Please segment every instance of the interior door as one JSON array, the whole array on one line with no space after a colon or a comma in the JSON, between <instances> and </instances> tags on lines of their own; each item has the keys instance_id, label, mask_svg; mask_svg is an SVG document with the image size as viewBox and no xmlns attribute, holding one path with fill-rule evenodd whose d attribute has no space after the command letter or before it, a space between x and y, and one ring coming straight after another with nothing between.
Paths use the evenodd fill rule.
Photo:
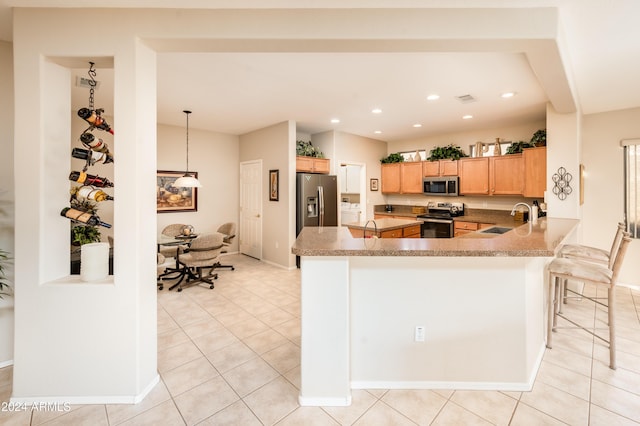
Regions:
<instances>
[{"instance_id":1,"label":"interior door","mask_svg":"<svg viewBox=\"0 0 640 426\"><path fill-rule=\"evenodd\" d=\"M258 259L262 259L262 160L243 162L240 165L240 216L239 239L239 252Z\"/></svg>"}]
</instances>

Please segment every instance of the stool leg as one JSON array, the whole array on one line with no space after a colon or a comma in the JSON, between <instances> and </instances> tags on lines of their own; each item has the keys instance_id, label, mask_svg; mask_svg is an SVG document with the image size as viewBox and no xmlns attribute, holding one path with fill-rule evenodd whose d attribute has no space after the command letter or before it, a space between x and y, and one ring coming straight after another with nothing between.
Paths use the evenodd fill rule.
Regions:
<instances>
[{"instance_id":1,"label":"stool leg","mask_svg":"<svg viewBox=\"0 0 640 426\"><path fill-rule=\"evenodd\" d=\"M609 333L610 359L610 368L614 370L616 369L616 350L615 327L615 287L613 287L608 289L608 311Z\"/></svg>"},{"instance_id":2,"label":"stool leg","mask_svg":"<svg viewBox=\"0 0 640 426\"><path fill-rule=\"evenodd\" d=\"M555 276L550 272L548 282L548 312L547 335L547 340L546 347L550 349L552 348L552 332L553 324L555 316L555 303L554 299L555 291Z\"/></svg>"}]
</instances>

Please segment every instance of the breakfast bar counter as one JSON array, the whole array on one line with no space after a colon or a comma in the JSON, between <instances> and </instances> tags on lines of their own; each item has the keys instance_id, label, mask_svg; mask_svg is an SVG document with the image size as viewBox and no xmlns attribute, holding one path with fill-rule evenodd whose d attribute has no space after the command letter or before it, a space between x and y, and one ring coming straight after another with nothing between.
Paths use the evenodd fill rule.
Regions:
<instances>
[{"instance_id":1,"label":"breakfast bar counter","mask_svg":"<svg viewBox=\"0 0 640 426\"><path fill-rule=\"evenodd\" d=\"M545 350L545 267L561 244L574 241L578 220L546 218L534 225L524 224L500 235L471 238L436 239L414 238L353 238L345 227L304 228L292 248L292 253L301 256L301 383L299 400L302 405L333 406L351 404L351 389L475 389L511 391L530 390Z\"/></svg>"}]
</instances>

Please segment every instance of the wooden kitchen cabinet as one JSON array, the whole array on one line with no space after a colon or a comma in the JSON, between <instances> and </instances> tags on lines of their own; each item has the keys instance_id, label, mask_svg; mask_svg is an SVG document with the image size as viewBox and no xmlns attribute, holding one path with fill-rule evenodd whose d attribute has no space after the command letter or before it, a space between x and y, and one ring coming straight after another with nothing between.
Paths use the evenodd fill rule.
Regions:
<instances>
[{"instance_id":1,"label":"wooden kitchen cabinet","mask_svg":"<svg viewBox=\"0 0 640 426\"><path fill-rule=\"evenodd\" d=\"M399 193L403 194L412 193L422 193L422 162L408 162L406 163L389 163L381 164L381 191L384 193Z\"/></svg>"},{"instance_id":2,"label":"wooden kitchen cabinet","mask_svg":"<svg viewBox=\"0 0 640 426\"><path fill-rule=\"evenodd\" d=\"M490 161L489 173L490 191L490 195L522 195L524 190L524 166L522 154L513 154L509 155L489 157Z\"/></svg>"},{"instance_id":3,"label":"wooden kitchen cabinet","mask_svg":"<svg viewBox=\"0 0 640 426\"><path fill-rule=\"evenodd\" d=\"M468 222L455 220L454 223L454 237L473 232L493 226L493 224L480 223L476 222Z\"/></svg>"},{"instance_id":4,"label":"wooden kitchen cabinet","mask_svg":"<svg viewBox=\"0 0 640 426\"><path fill-rule=\"evenodd\" d=\"M406 227L402 229L402 237L405 238L420 238L421 236L421 228L419 224L415 225L414 225Z\"/></svg>"},{"instance_id":5,"label":"wooden kitchen cabinet","mask_svg":"<svg viewBox=\"0 0 640 426\"><path fill-rule=\"evenodd\" d=\"M537 147L524 149L522 154L524 167L524 190L523 194L525 197L536 198L542 198L546 189L547 181L546 177L547 173L547 162L546 147Z\"/></svg>"},{"instance_id":6,"label":"wooden kitchen cabinet","mask_svg":"<svg viewBox=\"0 0 640 426\"><path fill-rule=\"evenodd\" d=\"M324 174L329 174L330 170L330 160L325 158L308 157L302 156L296 156L296 171L299 172L313 173Z\"/></svg>"},{"instance_id":7,"label":"wooden kitchen cabinet","mask_svg":"<svg viewBox=\"0 0 640 426\"><path fill-rule=\"evenodd\" d=\"M419 194L423 194L422 183L422 162L409 162L407 163L401 163L401 193L405 194L410 193Z\"/></svg>"},{"instance_id":8,"label":"wooden kitchen cabinet","mask_svg":"<svg viewBox=\"0 0 640 426\"><path fill-rule=\"evenodd\" d=\"M423 168L423 176L426 177L451 176L458 176L458 160L439 160L437 161L426 161L422 162Z\"/></svg>"},{"instance_id":9,"label":"wooden kitchen cabinet","mask_svg":"<svg viewBox=\"0 0 640 426\"><path fill-rule=\"evenodd\" d=\"M382 193L400 193L401 186L400 181L401 181L400 164L402 163L387 163L381 165L381 189Z\"/></svg>"},{"instance_id":10,"label":"wooden kitchen cabinet","mask_svg":"<svg viewBox=\"0 0 640 426\"><path fill-rule=\"evenodd\" d=\"M473 158L466 158L458 160L459 184L459 195L489 195L489 157L475 157Z\"/></svg>"}]
</instances>

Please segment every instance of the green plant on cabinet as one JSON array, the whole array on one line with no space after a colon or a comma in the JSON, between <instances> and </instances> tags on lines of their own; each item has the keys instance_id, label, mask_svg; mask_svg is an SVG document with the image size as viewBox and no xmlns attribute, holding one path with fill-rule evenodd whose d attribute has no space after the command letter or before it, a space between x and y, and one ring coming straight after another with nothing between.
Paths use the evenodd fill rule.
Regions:
<instances>
[{"instance_id":1,"label":"green plant on cabinet","mask_svg":"<svg viewBox=\"0 0 640 426\"><path fill-rule=\"evenodd\" d=\"M324 154L322 152L318 147L314 147L310 141L306 141L298 140L296 146L296 156L302 156L320 158L324 158Z\"/></svg>"},{"instance_id":2,"label":"green plant on cabinet","mask_svg":"<svg viewBox=\"0 0 640 426\"><path fill-rule=\"evenodd\" d=\"M459 160L461 158L469 156L460 148L461 147L452 144L442 147L435 147L431 150L427 161L435 161L443 159Z\"/></svg>"},{"instance_id":3,"label":"green plant on cabinet","mask_svg":"<svg viewBox=\"0 0 640 426\"><path fill-rule=\"evenodd\" d=\"M392 153L385 157L380 160L382 164L395 163L404 162L404 157L399 153Z\"/></svg>"}]
</instances>

